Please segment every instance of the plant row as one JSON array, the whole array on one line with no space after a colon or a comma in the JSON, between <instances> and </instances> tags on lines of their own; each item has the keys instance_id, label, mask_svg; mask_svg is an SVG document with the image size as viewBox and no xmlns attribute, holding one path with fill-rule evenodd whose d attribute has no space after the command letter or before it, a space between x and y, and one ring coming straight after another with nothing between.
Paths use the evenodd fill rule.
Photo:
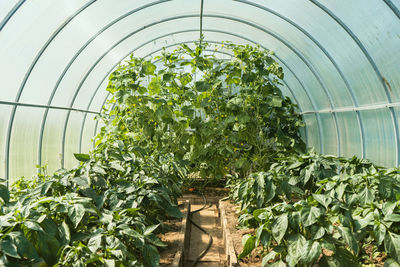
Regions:
<instances>
[{"instance_id":1,"label":"plant row","mask_svg":"<svg viewBox=\"0 0 400 267\"><path fill-rule=\"evenodd\" d=\"M362 264L374 264L374 258L386 259L385 266L399 266L400 260L400 170L381 168L366 160L361 160L355 157L348 159L321 155L312 152L280 159L266 172L253 173L243 180L231 179L231 196L241 207L239 223L242 227L254 228L256 233L243 236L244 249L238 258L245 257L256 248L263 257L263 266L333 266L358 266Z\"/></svg>"},{"instance_id":2,"label":"plant row","mask_svg":"<svg viewBox=\"0 0 400 267\"><path fill-rule=\"evenodd\" d=\"M11 192L4 186L0 186L0 266L30 266L36 264L47 266L158 266L159 260L158 247L165 246L155 234L166 230L162 223L168 216L178 218L182 215L176 205L176 197L180 195L180 178L184 169L169 155L145 155L140 149L126 145L121 141L101 143L90 155L82 154L75 155L82 163L79 167L69 170L61 170L51 176L40 175L34 180L21 179L12 187Z\"/></svg>"}]
</instances>

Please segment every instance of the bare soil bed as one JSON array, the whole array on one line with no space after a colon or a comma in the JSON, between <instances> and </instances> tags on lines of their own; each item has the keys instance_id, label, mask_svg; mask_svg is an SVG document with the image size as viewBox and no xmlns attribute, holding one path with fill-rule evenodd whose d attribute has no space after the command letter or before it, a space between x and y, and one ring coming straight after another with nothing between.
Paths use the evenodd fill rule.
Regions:
<instances>
[{"instance_id":1,"label":"bare soil bed","mask_svg":"<svg viewBox=\"0 0 400 267\"><path fill-rule=\"evenodd\" d=\"M238 255L243 251L243 246L241 241L243 235L248 234L253 234L255 229L237 229L237 222L238 216L237 211L239 210L237 205L233 204L231 201L227 200L225 205L225 209L227 218L228 228L229 228L233 244L236 254ZM249 256L243 259L239 260L240 266L255 267L255 266L260 267L262 264L262 259L259 252L258 254L258 249L255 249Z\"/></svg>"},{"instance_id":2,"label":"bare soil bed","mask_svg":"<svg viewBox=\"0 0 400 267\"><path fill-rule=\"evenodd\" d=\"M158 236L160 240L168 246L164 249L160 250L160 266L170 266L173 261L178 248L179 248L180 242L182 242L182 237L181 233L182 225L182 219L173 219L163 222L170 230L167 232ZM184 204L180 204L179 207L183 213Z\"/></svg>"}]
</instances>

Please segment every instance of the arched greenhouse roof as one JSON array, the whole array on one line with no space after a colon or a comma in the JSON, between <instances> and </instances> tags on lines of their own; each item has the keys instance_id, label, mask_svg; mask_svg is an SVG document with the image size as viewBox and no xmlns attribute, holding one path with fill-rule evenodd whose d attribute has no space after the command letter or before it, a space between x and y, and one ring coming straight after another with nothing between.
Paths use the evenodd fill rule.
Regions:
<instances>
[{"instance_id":1,"label":"arched greenhouse roof","mask_svg":"<svg viewBox=\"0 0 400 267\"><path fill-rule=\"evenodd\" d=\"M322 153L344 156L357 156L371 159L375 163L386 166L398 166L400 159L400 70L400 0L340 0L336 1L300 0L203 0L113 0L0 0L0 79L1 83L0 106L0 176L12 180L21 176L29 177L36 172L35 165L48 164L49 171L75 165L74 152L87 152L92 146L91 139L99 129L94 117L99 113L109 97L106 88L108 76L117 65L131 53L138 57L157 55L163 46L172 49L181 43L193 43L199 40L201 30L205 41L212 43L227 41L242 44L256 44L274 51L274 56L284 69L283 92L297 104L306 123L305 136L308 146Z\"/></svg>"}]
</instances>

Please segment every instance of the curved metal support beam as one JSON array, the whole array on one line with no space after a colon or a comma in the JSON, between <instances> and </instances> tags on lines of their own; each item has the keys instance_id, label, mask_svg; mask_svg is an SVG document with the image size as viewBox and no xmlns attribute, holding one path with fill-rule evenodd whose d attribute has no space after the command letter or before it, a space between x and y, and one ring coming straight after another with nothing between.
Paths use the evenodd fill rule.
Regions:
<instances>
[{"instance_id":1,"label":"curved metal support beam","mask_svg":"<svg viewBox=\"0 0 400 267\"><path fill-rule=\"evenodd\" d=\"M398 18L399 20L400 18L400 12L398 8L390 1L392 0L383 0L386 4L393 12Z\"/></svg>"},{"instance_id":2,"label":"curved metal support beam","mask_svg":"<svg viewBox=\"0 0 400 267\"><path fill-rule=\"evenodd\" d=\"M0 23L0 31L1 31L11 18L24 3L27 0L21 0L16 4L14 6L8 13L5 17Z\"/></svg>"},{"instance_id":3,"label":"curved metal support beam","mask_svg":"<svg viewBox=\"0 0 400 267\"><path fill-rule=\"evenodd\" d=\"M360 49L369 62L381 83L387 98L388 103L392 103L391 97L387 86L384 78L375 62L364 46L360 40L342 20L338 17L330 10L319 2L315 0L310 0L315 6L319 8L325 13L331 17L336 23L342 27L353 40L357 45ZM400 144L399 136L399 132L397 116L393 108L389 107L390 112L395 135L396 155L396 164L399 165L400 163L400 157L399 152L400 154L399 142Z\"/></svg>"},{"instance_id":4,"label":"curved metal support beam","mask_svg":"<svg viewBox=\"0 0 400 267\"><path fill-rule=\"evenodd\" d=\"M47 48L50 44L56 37L65 27L65 26L83 11L97 0L91 0L80 8L69 17L68 17L66 21L57 28L46 42L34 59L26 73L20 86L15 99L15 102L19 102L22 93L26 83L33 69L36 65L42 55ZM17 106L14 106L11 112L8 127L7 135L6 140L5 163L6 176L7 182L8 187L9 173L9 158L11 135Z\"/></svg>"},{"instance_id":5,"label":"curved metal support beam","mask_svg":"<svg viewBox=\"0 0 400 267\"><path fill-rule=\"evenodd\" d=\"M122 15L105 26L101 29L86 42L79 50L69 62L58 79L48 100L48 105L51 104L61 82L69 69L78 57L90 43L92 43L99 35L118 22L127 17L137 12L149 7L170 1L172 0L160 0L142 6L134 9ZM42 165L42 156L43 140L42 142L44 131L45 125L47 118L49 110L45 110L42 121L39 139L38 158L38 165ZM64 150L62 147L62 166L63 168L64 156ZM63 135L65 139L65 131Z\"/></svg>"}]
</instances>

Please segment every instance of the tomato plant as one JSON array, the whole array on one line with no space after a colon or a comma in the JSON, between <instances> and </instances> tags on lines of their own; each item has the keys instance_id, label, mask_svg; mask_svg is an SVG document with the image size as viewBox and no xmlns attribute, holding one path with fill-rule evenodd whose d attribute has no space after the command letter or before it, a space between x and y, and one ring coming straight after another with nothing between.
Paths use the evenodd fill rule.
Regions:
<instances>
[{"instance_id":1,"label":"tomato plant","mask_svg":"<svg viewBox=\"0 0 400 267\"><path fill-rule=\"evenodd\" d=\"M300 116L295 111L296 106L288 98L283 96L278 86L283 76L282 68L272 59L272 52L249 46L234 45L227 42L224 47L233 53L232 59L222 60L211 54L202 53L208 44L192 49L185 45L171 53L164 52L158 59L160 64L132 57L129 61L122 65L111 75L108 89L114 96L110 104L118 104L109 114L112 124L104 128L98 142L102 141L110 133L118 132L118 137L133 144L139 144L147 150L173 154L176 159L187 161L191 173L198 173L203 177L220 179L232 172L244 176L252 171L268 168L277 158L303 151L305 146L299 135L299 129L303 124Z\"/></svg>"}]
</instances>

